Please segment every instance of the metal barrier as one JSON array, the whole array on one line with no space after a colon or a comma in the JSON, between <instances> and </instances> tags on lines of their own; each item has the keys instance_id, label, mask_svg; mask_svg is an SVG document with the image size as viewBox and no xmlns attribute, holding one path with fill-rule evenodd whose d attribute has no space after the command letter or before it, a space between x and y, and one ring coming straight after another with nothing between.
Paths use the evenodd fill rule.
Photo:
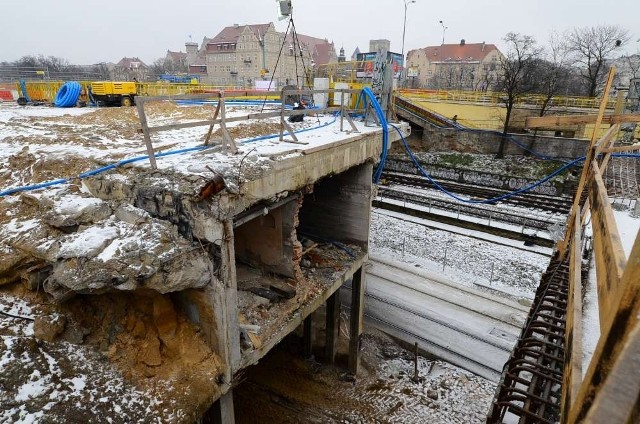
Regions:
<instances>
[{"instance_id":1,"label":"metal barrier","mask_svg":"<svg viewBox=\"0 0 640 424\"><path fill-rule=\"evenodd\" d=\"M501 106L504 104L505 93L499 92L464 91L442 90L400 89L397 91L401 95L414 100L456 102L486 104ZM595 98L572 96L554 96L550 105L552 107L567 107L576 108L597 109L601 103L601 99ZM519 97L518 103L536 107L541 107L546 99L546 96L532 94ZM614 109L616 101L615 99L608 99L606 109Z\"/></svg>"}]
</instances>

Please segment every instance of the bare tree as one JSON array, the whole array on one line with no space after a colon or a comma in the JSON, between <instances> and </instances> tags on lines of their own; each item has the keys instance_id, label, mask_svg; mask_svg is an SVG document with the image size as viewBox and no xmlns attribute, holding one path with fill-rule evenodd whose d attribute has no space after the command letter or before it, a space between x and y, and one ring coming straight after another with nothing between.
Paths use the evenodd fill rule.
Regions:
<instances>
[{"instance_id":1,"label":"bare tree","mask_svg":"<svg viewBox=\"0 0 640 424\"><path fill-rule=\"evenodd\" d=\"M626 64L629 68L631 74L631 78L636 78L640 77L640 53L635 53L637 54L628 55L624 57Z\"/></svg>"},{"instance_id":2,"label":"bare tree","mask_svg":"<svg viewBox=\"0 0 640 424\"><path fill-rule=\"evenodd\" d=\"M539 116L543 116L551 105L553 99L562 89L567 87L570 74L569 63L569 50L566 41L560 37L554 32L552 32L549 41L549 46L544 58L539 64L537 74L539 78L538 87L539 93L544 97L540 109Z\"/></svg>"},{"instance_id":3,"label":"bare tree","mask_svg":"<svg viewBox=\"0 0 640 424\"><path fill-rule=\"evenodd\" d=\"M595 97L597 93L598 89L601 85L606 74L606 63L610 58L615 49L623 45L629 41L629 32L625 29L619 26L611 25L600 25L602 26L576 28L567 34L567 40L569 51L571 51L574 57L574 64L581 66L581 73L585 83L586 93L589 97Z\"/></svg>"},{"instance_id":4,"label":"bare tree","mask_svg":"<svg viewBox=\"0 0 640 424\"><path fill-rule=\"evenodd\" d=\"M536 87L534 75L538 64L542 49L536 45L537 43L533 37L510 32L504 38L507 48L507 52L500 62L501 73L497 82L497 89L503 92L505 96L503 100L506 109L506 113L503 131L503 136L501 140L498 153L496 158L503 158L507 133L514 106L522 95L534 91Z\"/></svg>"}]
</instances>

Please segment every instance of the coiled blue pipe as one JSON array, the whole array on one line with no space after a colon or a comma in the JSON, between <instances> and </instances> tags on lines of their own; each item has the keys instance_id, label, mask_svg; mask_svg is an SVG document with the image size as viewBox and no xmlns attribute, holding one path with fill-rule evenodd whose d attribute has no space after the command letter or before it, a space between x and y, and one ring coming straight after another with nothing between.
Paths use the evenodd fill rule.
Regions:
<instances>
[{"instance_id":1,"label":"coiled blue pipe","mask_svg":"<svg viewBox=\"0 0 640 424\"><path fill-rule=\"evenodd\" d=\"M55 98L54 105L57 107L67 108L70 107L75 107L79 98L81 89L81 85L77 82L73 81L65 82L58 91Z\"/></svg>"}]
</instances>

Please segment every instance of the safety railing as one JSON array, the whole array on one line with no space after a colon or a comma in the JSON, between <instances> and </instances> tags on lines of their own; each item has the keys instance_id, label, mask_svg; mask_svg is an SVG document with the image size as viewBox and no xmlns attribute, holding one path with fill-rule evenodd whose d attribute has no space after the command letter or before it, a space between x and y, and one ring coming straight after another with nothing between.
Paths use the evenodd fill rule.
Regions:
<instances>
[{"instance_id":1,"label":"safety railing","mask_svg":"<svg viewBox=\"0 0 640 424\"><path fill-rule=\"evenodd\" d=\"M570 256L571 271L573 276L567 313L568 319L566 337L567 346L572 346L571 356L566 358L562 418L562 423L587 422L638 422L638 396L640 392L640 374L636 361L640 353L640 248L640 237L636 237L635 244L628 258L625 254L611 205L603 179L602 170L606 168L611 154L629 151L629 146L611 147L615 139L614 135L620 125L616 124L592 148L593 160L583 171L586 182L584 188L588 195L584 209L576 208L572 211L570 243L560 252ZM593 231L593 247L595 256L600 328L600 338L587 370L582 370L582 337L582 299L580 273L581 257L577 251L581 244L580 236L584 226L590 218ZM604 156L598 157L602 151Z\"/></svg>"},{"instance_id":2,"label":"safety railing","mask_svg":"<svg viewBox=\"0 0 640 424\"><path fill-rule=\"evenodd\" d=\"M340 113L340 131L344 131L344 120L350 125L352 132L360 132L349 115L353 113L366 113L366 109L350 109L347 104L346 95L360 93L360 90L336 89L317 90L305 89L301 90L282 90L278 96L281 102L279 110L271 112L252 113L241 116L227 117L226 101L231 99L224 90L203 94L189 94L162 96L142 96L137 98L136 104L141 125L139 132L143 134L145 144L152 169L157 169L157 164L151 136L155 133L165 131L203 126L209 126L203 145L208 147L215 126L220 125L222 138L221 147L226 151L233 154L237 153L238 149L235 141L227 128L227 124L235 122L273 118L280 118L280 124L279 141L284 141L285 132L292 138L286 142L301 144L293 129L287 121L287 117L313 114ZM216 103L216 107L211 119L199 121L153 126L149 126L145 109L147 103L161 101L203 101ZM300 96L310 96L315 94L332 94L335 98L338 94L341 101L337 106L292 110L287 109L286 100L291 97ZM262 96L261 99L265 99L265 91L243 91L233 90L232 99L244 98L248 99Z\"/></svg>"},{"instance_id":3,"label":"safety railing","mask_svg":"<svg viewBox=\"0 0 640 424\"><path fill-rule=\"evenodd\" d=\"M401 89L397 92L404 97L420 100L487 104L494 105L503 105L506 94L501 92L465 91L443 90ZM573 96L553 96L550 106L586 109L597 109L602 99L596 98ZM536 107L541 107L546 100L546 96L530 94L532 95L519 96L518 103ZM614 109L616 101L615 99L609 99L606 104L607 109Z\"/></svg>"}]
</instances>

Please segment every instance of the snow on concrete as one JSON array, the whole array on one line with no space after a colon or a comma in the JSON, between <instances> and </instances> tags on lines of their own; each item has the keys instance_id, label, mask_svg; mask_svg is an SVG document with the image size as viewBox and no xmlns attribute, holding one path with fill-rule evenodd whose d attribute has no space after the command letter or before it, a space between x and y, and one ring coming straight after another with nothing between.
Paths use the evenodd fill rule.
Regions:
<instances>
[{"instance_id":1,"label":"snow on concrete","mask_svg":"<svg viewBox=\"0 0 640 424\"><path fill-rule=\"evenodd\" d=\"M60 258L85 257L93 257L103 250L108 243L118 236L118 229L110 226L106 227L100 227L92 226L81 232L70 235L61 241L62 245L57 256Z\"/></svg>"}]
</instances>

